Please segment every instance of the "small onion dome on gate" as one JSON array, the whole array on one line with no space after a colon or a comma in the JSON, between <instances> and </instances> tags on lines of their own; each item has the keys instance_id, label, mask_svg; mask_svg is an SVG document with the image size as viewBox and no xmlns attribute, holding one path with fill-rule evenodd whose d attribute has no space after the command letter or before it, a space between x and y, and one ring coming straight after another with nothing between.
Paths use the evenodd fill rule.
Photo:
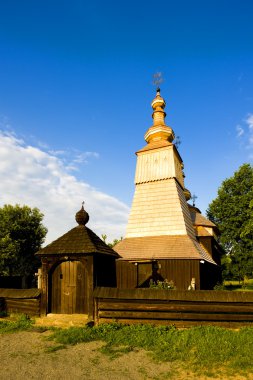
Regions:
<instances>
[{"instance_id":1,"label":"small onion dome on gate","mask_svg":"<svg viewBox=\"0 0 253 380\"><path fill-rule=\"evenodd\" d=\"M82 203L81 209L76 213L75 218L78 224L73 228L60 237L49 244L45 247L39 250L36 254L42 257L48 257L52 256L65 257L65 256L70 257L93 255L100 255L113 256L118 259L119 255L110 247L98 236L90 229L86 225L89 220L89 215L85 210Z\"/></svg>"},{"instance_id":2,"label":"small onion dome on gate","mask_svg":"<svg viewBox=\"0 0 253 380\"><path fill-rule=\"evenodd\" d=\"M83 203L81 209L77 212L75 216L76 222L80 225L86 225L88 223L89 219L89 214L84 210Z\"/></svg>"}]
</instances>

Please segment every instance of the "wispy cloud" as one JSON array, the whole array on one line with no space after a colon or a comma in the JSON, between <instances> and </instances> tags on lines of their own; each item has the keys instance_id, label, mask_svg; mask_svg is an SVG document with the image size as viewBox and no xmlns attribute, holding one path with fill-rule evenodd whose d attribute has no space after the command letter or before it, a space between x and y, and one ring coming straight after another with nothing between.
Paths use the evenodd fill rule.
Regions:
<instances>
[{"instance_id":1,"label":"wispy cloud","mask_svg":"<svg viewBox=\"0 0 253 380\"><path fill-rule=\"evenodd\" d=\"M89 227L93 229L99 235L106 234L109 240L124 235L129 209L127 205L115 198L96 189L89 184L79 180L75 176L70 174L71 164L71 160L64 159L65 152L61 151L47 151L35 146L30 145L20 138L12 131L4 131L0 129L0 206L7 203L14 204L18 203L22 205L26 204L32 207L37 207L45 214L44 223L48 228L48 232L47 243L53 240L61 235L71 228L75 226L74 216L80 207L83 200L85 201L85 206L90 215ZM72 158L73 163L75 159L77 164L84 163L89 157L93 157L97 158L97 153L93 152L88 152L84 153L76 153ZM76 165L72 165L72 170Z\"/></svg>"},{"instance_id":2,"label":"wispy cloud","mask_svg":"<svg viewBox=\"0 0 253 380\"><path fill-rule=\"evenodd\" d=\"M74 163L86 163L88 162L88 158L92 157L95 158L99 158L99 154L96 152L91 152L87 151L89 152L85 152L77 154L75 158L73 160Z\"/></svg>"},{"instance_id":3,"label":"wispy cloud","mask_svg":"<svg viewBox=\"0 0 253 380\"><path fill-rule=\"evenodd\" d=\"M248 126L250 131L253 131L253 114L248 114L247 118L246 119L246 123Z\"/></svg>"},{"instance_id":4,"label":"wispy cloud","mask_svg":"<svg viewBox=\"0 0 253 380\"><path fill-rule=\"evenodd\" d=\"M236 132L237 138L239 138L241 142L241 143L244 147L246 149L249 151L249 158L252 159L253 157L253 114L249 113L243 120L241 123L236 126Z\"/></svg>"},{"instance_id":5,"label":"wispy cloud","mask_svg":"<svg viewBox=\"0 0 253 380\"><path fill-rule=\"evenodd\" d=\"M244 133L244 129L239 125L237 125L236 128L237 133L237 137L241 137Z\"/></svg>"}]
</instances>

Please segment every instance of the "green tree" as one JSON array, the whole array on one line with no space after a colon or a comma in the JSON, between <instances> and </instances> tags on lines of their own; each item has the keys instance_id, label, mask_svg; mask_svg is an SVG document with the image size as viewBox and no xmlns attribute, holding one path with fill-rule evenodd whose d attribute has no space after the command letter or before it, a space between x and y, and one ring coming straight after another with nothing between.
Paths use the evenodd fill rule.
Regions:
<instances>
[{"instance_id":1,"label":"green tree","mask_svg":"<svg viewBox=\"0 0 253 380\"><path fill-rule=\"evenodd\" d=\"M101 236L103 241L110 247L112 248L121 241L123 240L123 237L120 237L120 239L114 239L112 243L107 243L107 236L106 234L102 234Z\"/></svg>"},{"instance_id":2,"label":"green tree","mask_svg":"<svg viewBox=\"0 0 253 380\"><path fill-rule=\"evenodd\" d=\"M253 167L249 164L243 164L232 176L224 181L219 189L217 198L211 202L207 211L208 218L214 222L218 227L221 233L220 242L230 260L223 260L226 264L226 270L227 276L232 276L240 280L247 276L252 276L253 272L253 186Z\"/></svg>"},{"instance_id":3,"label":"green tree","mask_svg":"<svg viewBox=\"0 0 253 380\"><path fill-rule=\"evenodd\" d=\"M39 260L34 254L39 250L46 236L47 230L42 224L43 214L36 208L31 209L29 206L9 205L4 205L0 210L0 275L5 276L9 276L14 275L21 276L33 274L37 269L39 265Z\"/></svg>"}]
</instances>

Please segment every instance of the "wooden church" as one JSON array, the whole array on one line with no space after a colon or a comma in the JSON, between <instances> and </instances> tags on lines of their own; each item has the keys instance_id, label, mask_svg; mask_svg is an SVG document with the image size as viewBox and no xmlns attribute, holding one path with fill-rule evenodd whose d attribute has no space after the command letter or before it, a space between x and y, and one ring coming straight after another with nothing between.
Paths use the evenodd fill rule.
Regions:
<instances>
[{"instance_id":1,"label":"wooden church","mask_svg":"<svg viewBox=\"0 0 253 380\"><path fill-rule=\"evenodd\" d=\"M135 178L135 192L125 238L112 249L107 245L92 231L86 226L89 217L83 206L76 216L77 226L38 252L42 262L42 314L53 313L65 314L78 313L88 314L92 319L94 309L93 294L95 287L117 287L121 289L129 289L149 287L151 281L172 281L177 290L197 289L211 289L220 279L220 248L216 239L218 232L217 227L200 213L199 209L187 203L191 196L184 184L183 161L173 141L175 136L173 130L165 124L165 102L158 89L155 98L152 102L153 114L153 124L145 134L146 146L137 152L137 162Z\"/></svg>"},{"instance_id":2,"label":"wooden church","mask_svg":"<svg viewBox=\"0 0 253 380\"><path fill-rule=\"evenodd\" d=\"M117 287L124 288L147 287L150 280L165 280L172 281L177 290L198 289L211 289L220 279L220 269L219 264L220 248L216 240L216 236L218 232L217 227L203 216L197 208L186 203L192 197L184 184L183 161L173 141L175 136L173 130L165 124L165 100L161 97L159 87L156 96L151 104L153 109L153 124L145 133L146 146L137 151L137 162L135 178L135 191L125 238L114 249L122 257L117 260Z\"/></svg>"}]
</instances>

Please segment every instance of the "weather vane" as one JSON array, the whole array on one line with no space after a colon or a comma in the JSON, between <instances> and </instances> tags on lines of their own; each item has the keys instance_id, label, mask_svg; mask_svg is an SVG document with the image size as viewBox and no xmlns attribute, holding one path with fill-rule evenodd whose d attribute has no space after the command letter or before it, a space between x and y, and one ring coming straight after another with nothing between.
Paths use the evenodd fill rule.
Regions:
<instances>
[{"instance_id":1,"label":"weather vane","mask_svg":"<svg viewBox=\"0 0 253 380\"><path fill-rule=\"evenodd\" d=\"M162 76L162 73L160 72L158 72L154 74L153 77L153 85L155 85L158 91L160 88L160 84L164 82L164 80Z\"/></svg>"},{"instance_id":2,"label":"weather vane","mask_svg":"<svg viewBox=\"0 0 253 380\"><path fill-rule=\"evenodd\" d=\"M83 200L82 203L82 208L84 206L85 202Z\"/></svg>"}]
</instances>

